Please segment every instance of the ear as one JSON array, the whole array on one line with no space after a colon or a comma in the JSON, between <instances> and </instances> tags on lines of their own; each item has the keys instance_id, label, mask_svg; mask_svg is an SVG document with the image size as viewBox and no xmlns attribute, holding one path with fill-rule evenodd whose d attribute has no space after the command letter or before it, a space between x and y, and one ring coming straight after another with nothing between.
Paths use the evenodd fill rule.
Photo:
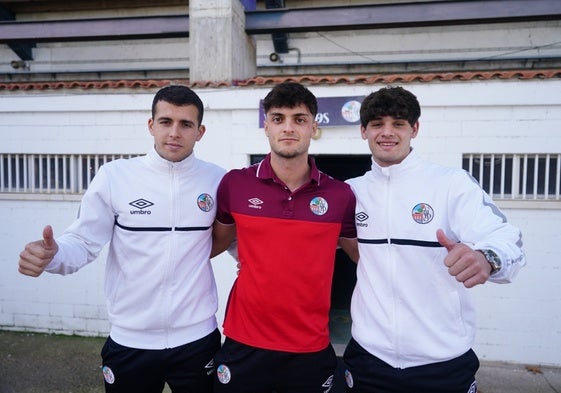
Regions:
<instances>
[{"instance_id":1,"label":"ear","mask_svg":"<svg viewBox=\"0 0 561 393\"><path fill-rule=\"evenodd\" d=\"M154 136L153 126L154 122L153 118L149 118L148 121L148 128L151 135Z\"/></svg>"},{"instance_id":2,"label":"ear","mask_svg":"<svg viewBox=\"0 0 561 393\"><path fill-rule=\"evenodd\" d=\"M312 123L312 136L317 134L318 130L318 122L314 120Z\"/></svg>"},{"instance_id":3,"label":"ear","mask_svg":"<svg viewBox=\"0 0 561 393\"><path fill-rule=\"evenodd\" d=\"M412 133L411 138L415 138L418 135L420 124L418 120L413 126L412 129Z\"/></svg>"},{"instance_id":4,"label":"ear","mask_svg":"<svg viewBox=\"0 0 561 393\"><path fill-rule=\"evenodd\" d=\"M267 138L269 137L268 128L268 122L266 121L264 121L264 131Z\"/></svg>"},{"instance_id":5,"label":"ear","mask_svg":"<svg viewBox=\"0 0 561 393\"><path fill-rule=\"evenodd\" d=\"M365 127L361 125L360 127L361 137L363 140L367 140L367 138L366 127Z\"/></svg>"},{"instance_id":6,"label":"ear","mask_svg":"<svg viewBox=\"0 0 561 393\"><path fill-rule=\"evenodd\" d=\"M311 137L313 140L317 140L321 138L322 133L322 129L319 127L319 123L316 121L314 121L312 131Z\"/></svg>"},{"instance_id":7,"label":"ear","mask_svg":"<svg viewBox=\"0 0 561 393\"><path fill-rule=\"evenodd\" d=\"M201 124L198 128L198 135L196 139L196 141L200 141L205 133L206 132L206 128L205 126Z\"/></svg>"}]
</instances>

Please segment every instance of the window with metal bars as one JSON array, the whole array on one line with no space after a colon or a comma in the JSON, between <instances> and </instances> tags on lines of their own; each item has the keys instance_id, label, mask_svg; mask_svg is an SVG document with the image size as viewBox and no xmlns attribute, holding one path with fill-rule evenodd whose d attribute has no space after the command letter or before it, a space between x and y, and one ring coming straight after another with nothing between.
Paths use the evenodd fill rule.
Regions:
<instances>
[{"instance_id":1,"label":"window with metal bars","mask_svg":"<svg viewBox=\"0 0 561 393\"><path fill-rule=\"evenodd\" d=\"M463 154L463 168L470 173L477 180L484 190L490 194L493 199L528 200L560 200L561 178L561 154L546 154Z\"/></svg>"},{"instance_id":2,"label":"window with metal bars","mask_svg":"<svg viewBox=\"0 0 561 393\"><path fill-rule=\"evenodd\" d=\"M85 191L101 165L119 158L131 158L139 155L130 154L126 155L88 154L0 154L0 193L33 193L66 194L79 194Z\"/></svg>"}]
</instances>

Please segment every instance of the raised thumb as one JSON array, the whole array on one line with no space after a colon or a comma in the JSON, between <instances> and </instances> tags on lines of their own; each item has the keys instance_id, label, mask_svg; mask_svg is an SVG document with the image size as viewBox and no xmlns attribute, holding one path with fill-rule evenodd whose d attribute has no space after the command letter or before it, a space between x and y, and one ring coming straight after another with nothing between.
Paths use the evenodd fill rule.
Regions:
<instances>
[{"instance_id":1,"label":"raised thumb","mask_svg":"<svg viewBox=\"0 0 561 393\"><path fill-rule=\"evenodd\" d=\"M447 237L442 229L438 229L436 233L437 239L439 243L449 251L458 243L452 240Z\"/></svg>"},{"instance_id":2,"label":"raised thumb","mask_svg":"<svg viewBox=\"0 0 561 393\"><path fill-rule=\"evenodd\" d=\"M49 225L48 225L44 227L43 232L43 245L45 249L51 250L56 249L56 243L54 239L53 228Z\"/></svg>"}]
</instances>

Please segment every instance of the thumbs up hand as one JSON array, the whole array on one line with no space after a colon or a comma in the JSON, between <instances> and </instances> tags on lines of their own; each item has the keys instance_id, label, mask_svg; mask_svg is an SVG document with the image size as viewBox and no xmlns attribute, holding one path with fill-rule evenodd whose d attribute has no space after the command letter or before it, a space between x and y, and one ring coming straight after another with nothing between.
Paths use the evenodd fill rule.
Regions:
<instances>
[{"instance_id":1,"label":"thumbs up hand","mask_svg":"<svg viewBox=\"0 0 561 393\"><path fill-rule=\"evenodd\" d=\"M486 282L490 275L491 267L481 252L473 250L465 244L456 242L446 236L443 230L439 229L436 234L437 238L440 244L447 249L448 253L444 260L444 264L448 267L449 274L455 277L457 281L462 282L467 289Z\"/></svg>"},{"instance_id":2,"label":"thumbs up hand","mask_svg":"<svg viewBox=\"0 0 561 393\"><path fill-rule=\"evenodd\" d=\"M46 267L52 260L58 249L58 245L54 239L53 228L48 224L43 230L43 239L28 243L20 254L19 257L18 271L22 274L34 277L38 277L44 271Z\"/></svg>"}]
</instances>

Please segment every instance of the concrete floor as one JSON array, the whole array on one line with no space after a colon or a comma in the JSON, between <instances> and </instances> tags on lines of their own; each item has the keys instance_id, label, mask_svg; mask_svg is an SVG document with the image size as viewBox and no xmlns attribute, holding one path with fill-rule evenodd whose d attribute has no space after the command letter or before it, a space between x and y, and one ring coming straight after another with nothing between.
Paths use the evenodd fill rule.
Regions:
<instances>
[{"instance_id":1,"label":"concrete floor","mask_svg":"<svg viewBox=\"0 0 561 393\"><path fill-rule=\"evenodd\" d=\"M100 351L105 339L15 332L0 331L0 393L104 393L103 380L100 369ZM482 361L478 375L479 393L561 393L561 368ZM333 393L343 393L345 388L340 369Z\"/></svg>"}]
</instances>

